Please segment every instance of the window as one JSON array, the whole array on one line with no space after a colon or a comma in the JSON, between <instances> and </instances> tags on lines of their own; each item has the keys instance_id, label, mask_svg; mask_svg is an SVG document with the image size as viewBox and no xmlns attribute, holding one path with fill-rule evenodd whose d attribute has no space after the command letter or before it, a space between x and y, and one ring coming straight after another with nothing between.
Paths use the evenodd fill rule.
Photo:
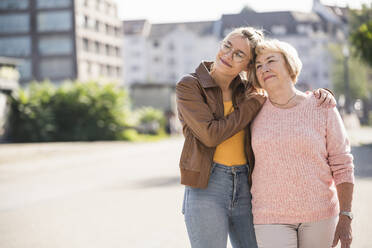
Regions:
<instances>
[{"instance_id":1,"label":"window","mask_svg":"<svg viewBox=\"0 0 372 248\"><path fill-rule=\"evenodd\" d=\"M76 23L78 27L84 27L85 25L85 20L84 16L80 15L76 15Z\"/></svg>"},{"instance_id":2,"label":"window","mask_svg":"<svg viewBox=\"0 0 372 248\"><path fill-rule=\"evenodd\" d=\"M105 47L105 54L108 55L110 54L110 46L106 44Z\"/></svg>"},{"instance_id":3,"label":"window","mask_svg":"<svg viewBox=\"0 0 372 248\"><path fill-rule=\"evenodd\" d=\"M138 71L140 69L139 66L135 65L131 66L131 71L134 72Z\"/></svg>"},{"instance_id":4,"label":"window","mask_svg":"<svg viewBox=\"0 0 372 248\"><path fill-rule=\"evenodd\" d=\"M67 7L71 6L71 0L52 0L54 1L48 0L37 0L37 8L54 8Z\"/></svg>"},{"instance_id":5,"label":"window","mask_svg":"<svg viewBox=\"0 0 372 248\"><path fill-rule=\"evenodd\" d=\"M27 14L3 14L5 15L0 15L0 33L9 33L28 32L29 30L29 15Z\"/></svg>"},{"instance_id":6,"label":"window","mask_svg":"<svg viewBox=\"0 0 372 248\"><path fill-rule=\"evenodd\" d=\"M120 67L116 67L116 72L118 77L122 76L121 75L121 68Z\"/></svg>"},{"instance_id":7,"label":"window","mask_svg":"<svg viewBox=\"0 0 372 248\"><path fill-rule=\"evenodd\" d=\"M39 52L43 55L64 54L71 54L73 49L72 37L65 35L52 35L54 36L42 37L40 38L38 46Z\"/></svg>"},{"instance_id":8,"label":"window","mask_svg":"<svg viewBox=\"0 0 372 248\"><path fill-rule=\"evenodd\" d=\"M21 36L23 37L8 37L0 38L0 56L29 56L31 53L31 41L30 37L26 36Z\"/></svg>"},{"instance_id":9,"label":"window","mask_svg":"<svg viewBox=\"0 0 372 248\"><path fill-rule=\"evenodd\" d=\"M95 30L98 32L99 31L100 23L97 19L95 22Z\"/></svg>"},{"instance_id":10,"label":"window","mask_svg":"<svg viewBox=\"0 0 372 248\"><path fill-rule=\"evenodd\" d=\"M318 79L318 71L314 71L313 70L312 75L314 79Z\"/></svg>"},{"instance_id":11,"label":"window","mask_svg":"<svg viewBox=\"0 0 372 248\"><path fill-rule=\"evenodd\" d=\"M106 67L107 75L110 76L111 76L111 66L107 65Z\"/></svg>"},{"instance_id":12,"label":"window","mask_svg":"<svg viewBox=\"0 0 372 248\"><path fill-rule=\"evenodd\" d=\"M20 73L20 78L23 79L30 79L32 77L31 60L29 59L24 59L21 64L18 65L18 69Z\"/></svg>"},{"instance_id":13,"label":"window","mask_svg":"<svg viewBox=\"0 0 372 248\"><path fill-rule=\"evenodd\" d=\"M285 26L281 25L273 25L271 28L272 33L276 35L282 35L286 34L287 31Z\"/></svg>"},{"instance_id":14,"label":"window","mask_svg":"<svg viewBox=\"0 0 372 248\"><path fill-rule=\"evenodd\" d=\"M106 34L110 35L111 34L113 33L113 27L107 24L105 24L105 30Z\"/></svg>"},{"instance_id":15,"label":"window","mask_svg":"<svg viewBox=\"0 0 372 248\"><path fill-rule=\"evenodd\" d=\"M18 10L27 9L29 6L29 0L1 0L0 3L0 10Z\"/></svg>"},{"instance_id":16,"label":"window","mask_svg":"<svg viewBox=\"0 0 372 248\"><path fill-rule=\"evenodd\" d=\"M89 17L88 16L84 16L84 20L83 24L84 22L84 27L87 28L89 27Z\"/></svg>"},{"instance_id":17,"label":"window","mask_svg":"<svg viewBox=\"0 0 372 248\"><path fill-rule=\"evenodd\" d=\"M115 49L115 53L117 57L118 57L122 56L120 54L120 48L116 47Z\"/></svg>"},{"instance_id":18,"label":"window","mask_svg":"<svg viewBox=\"0 0 372 248\"><path fill-rule=\"evenodd\" d=\"M72 27L72 19L71 12L69 11L49 11L51 12L43 13L39 13L37 17L37 27L38 31L67 31L71 29Z\"/></svg>"},{"instance_id":19,"label":"window","mask_svg":"<svg viewBox=\"0 0 372 248\"><path fill-rule=\"evenodd\" d=\"M122 30L118 27L116 27L114 28L115 32L115 36L120 36L120 31Z\"/></svg>"},{"instance_id":20,"label":"window","mask_svg":"<svg viewBox=\"0 0 372 248\"><path fill-rule=\"evenodd\" d=\"M95 41L95 52L98 54L100 51L100 43L97 41Z\"/></svg>"},{"instance_id":21,"label":"window","mask_svg":"<svg viewBox=\"0 0 372 248\"><path fill-rule=\"evenodd\" d=\"M87 72L89 75L92 71L92 66L91 62L87 62Z\"/></svg>"},{"instance_id":22,"label":"window","mask_svg":"<svg viewBox=\"0 0 372 248\"><path fill-rule=\"evenodd\" d=\"M69 58L54 58L52 59L42 59L41 63L40 64L40 73L42 78L59 78L63 77L70 78L73 76L73 64L71 59Z\"/></svg>"},{"instance_id":23,"label":"window","mask_svg":"<svg viewBox=\"0 0 372 248\"><path fill-rule=\"evenodd\" d=\"M89 40L85 38L83 38L83 47L84 51L89 51Z\"/></svg>"}]
</instances>

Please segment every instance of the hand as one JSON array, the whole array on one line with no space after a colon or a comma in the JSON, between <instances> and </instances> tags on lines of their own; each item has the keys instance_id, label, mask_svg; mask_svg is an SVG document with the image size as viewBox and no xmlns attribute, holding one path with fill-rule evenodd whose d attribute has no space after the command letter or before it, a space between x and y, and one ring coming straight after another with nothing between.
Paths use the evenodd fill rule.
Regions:
<instances>
[{"instance_id":1,"label":"hand","mask_svg":"<svg viewBox=\"0 0 372 248\"><path fill-rule=\"evenodd\" d=\"M267 98L267 96L266 98L263 94L259 93L252 93L248 95L248 99L250 98L254 98L259 101L262 106L265 102Z\"/></svg>"},{"instance_id":2,"label":"hand","mask_svg":"<svg viewBox=\"0 0 372 248\"><path fill-rule=\"evenodd\" d=\"M328 91L322 88L318 89L313 91L314 96L319 100L317 100L318 106L321 106L327 108L331 108L335 107L337 103L335 99L332 94Z\"/></svg>"},{"instance_id":3,"label":"hand","mask_svg":"<svg viewBox=\"0 0 372 248\"><path fill-rule=\"evenodd\" d=\"M337 245L337 244L340 239L341 244L341 248L350 248L350 245L352 241L352 236L351 221L347 216L341 215L340 214L339 220L337 225L333 242L332 247L338 246Z\"/></svg>"}]
</instances>

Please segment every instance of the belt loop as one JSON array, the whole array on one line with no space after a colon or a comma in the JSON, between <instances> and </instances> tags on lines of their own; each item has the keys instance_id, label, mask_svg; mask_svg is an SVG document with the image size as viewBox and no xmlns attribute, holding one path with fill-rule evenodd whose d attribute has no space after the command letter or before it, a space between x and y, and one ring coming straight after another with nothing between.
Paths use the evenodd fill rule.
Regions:
<instances>
[{"instance_id":1,"label":"belt loop","mask_svg":"<svg viewBox=\"0 0 372 248\"><path fill-rule=\"evenodd\" d=\"M213 174L215 167L215 162L212 162L211 169L210 170L210 174Z\"/></svg>"}]
</instances>

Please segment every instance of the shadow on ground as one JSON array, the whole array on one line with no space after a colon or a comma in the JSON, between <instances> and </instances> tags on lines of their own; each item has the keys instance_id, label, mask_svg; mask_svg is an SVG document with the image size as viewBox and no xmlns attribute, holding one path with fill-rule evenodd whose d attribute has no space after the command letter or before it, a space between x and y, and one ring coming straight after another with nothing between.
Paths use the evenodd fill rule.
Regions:
<instances>
[{"instance_id":1,"label":"shadow on ground","mask_svg":"<svg viewBox=\"0 0 372 248\"><path fill-rule=\"evenodd\" d=\"M358 146L353 146L352 149L352 153L354 157L355 172L354 170L354 172L356 177L363 178L372 178L372 143L370 144Z\"/></svg>"}]
</instances>

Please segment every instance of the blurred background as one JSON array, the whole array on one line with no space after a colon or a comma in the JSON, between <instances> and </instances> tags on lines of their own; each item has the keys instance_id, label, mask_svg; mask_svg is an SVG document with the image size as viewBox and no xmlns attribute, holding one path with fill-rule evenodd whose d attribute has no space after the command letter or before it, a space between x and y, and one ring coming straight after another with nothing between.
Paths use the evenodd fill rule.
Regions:
<instances>
[{"instance_id":1,"label":"blurred background","mask_svg":"<svg viewBox=\"0 0 372 248\"><path fill-rule=\"evenodd\" d=\"M337 0L272 1L232 0L227 2L204 0L173 1L57 0L0 0L0 248L39 247L189 247L181 209L184 188L179 184L178 162L183 142L175 101L175 85L183 75L192 72L202 60L213 60L217 52L220 40L235 27L252 26L264 29L266 36L289 42L298 50L303 66L297 85L302 91L329 87L335 94L337 105L349 134L355 159L356 186L354 204L355 219L353 223L355 237L352 248L372 248L371 226L372 159L372 2L365 0Z\"/></svg>"}]
</instances>

